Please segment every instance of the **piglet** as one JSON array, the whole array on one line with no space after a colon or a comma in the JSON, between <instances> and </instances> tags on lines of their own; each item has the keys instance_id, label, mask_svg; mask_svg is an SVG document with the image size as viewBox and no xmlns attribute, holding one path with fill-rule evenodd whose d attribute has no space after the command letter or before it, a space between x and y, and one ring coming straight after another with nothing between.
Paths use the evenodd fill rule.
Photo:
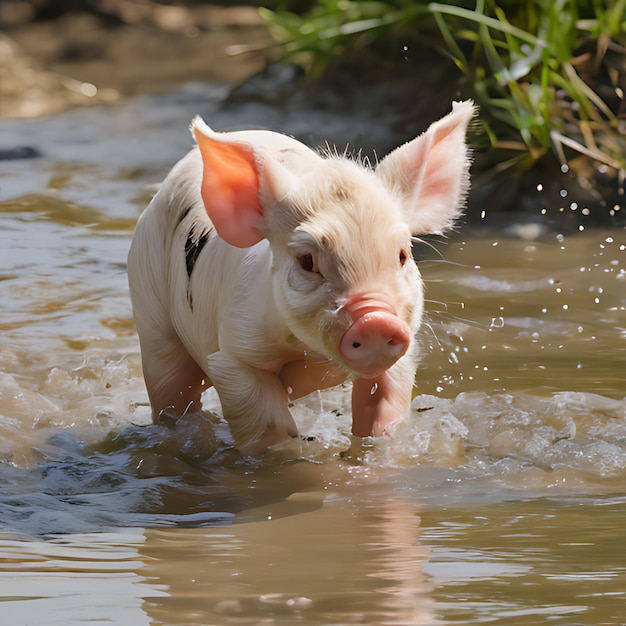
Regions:
<instances>
[{"instance_id":1,"label":"piglet","mask_svg":"<svg viewBox=\"0 0 626 626\"><path fill-rule=\"evenodd\" d=\"M422 321L423 285L411 252L412 235L443 232L459 215L469 183L469 160L464 136L475 109L471 101L454 103L452 112L429 127L423 135L396 149L374 167L333 154L322 156L291 137L268 131L214 132L197 116L191 125L197 146L175 166L138 222L128 258L130 292L141 349L144 376L155 422L201 410L201 392L214 385L237 447L254 455L299 433L288 408L292 400L348 380L352 382L352 433L357 436L380 436L392 421L408 415L418 358L415 335Z\"/></svg>"}]
</instances>

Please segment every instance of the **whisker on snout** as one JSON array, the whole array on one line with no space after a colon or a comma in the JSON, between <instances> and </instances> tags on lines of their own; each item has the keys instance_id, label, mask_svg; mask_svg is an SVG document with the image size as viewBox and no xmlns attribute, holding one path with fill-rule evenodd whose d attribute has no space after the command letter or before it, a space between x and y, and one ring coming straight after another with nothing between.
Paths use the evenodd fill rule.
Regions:
<instances>
[{"instance_id":1,"label":"whisker on snout","mask_svg":"<svg viewBox=\"0 0 626 626\"><path fill-rule=\"evenodd\" d=\"M418 237L414 236L411 237L413 257L417 262L422 263L431 260L431 251L435 253L437 257L435 260L439 261L443 259L443 255L435 243Z\"/></svg>"},{"instance_id":2,"label":"whisker on snout","mask_svg":"<svg viewBox=\"0 0 626 626\"><path fill-rule=\"evenodd\" d=\"M460 268L468 269L469 270L473 269L477 269L477 266L468 265L468 264L452 261L445 259L441 258L439 259L427 259L421 262L423 264L427 263L440 264L448 264Z\"/></svg>"},{"instance_id":3,"label":"whisker on snout","mask_svg":"<svg viewBox=\"0 0 626 626\"><path fill-rule=\"evenodd\" d=\"M476 321L476 320L455 315L449 312L448 305L460 305L463 303L457 302L443 303L431 300L427 300L424 302L441 305L444 309L440 310L430 310L426 312L422 324L423 326L427 326L434 332L431 322L437 319L439 324L443 324L447 322L459 322L480 330L486 330L490 327L485 324Z\"/></svg>"},{"instance_id":4,"label":"whisker on snout","mask_svg":"<svg viewBox=\"0 0 626 626\"><path fill-rule=\"evenodd\" d=\"M439 349L443 349L443 345L435 329L431 323L425 318L422 322L422 327L421 325L422 332L428 330L432 336L433 339Z\"/></svg>"}]
</instances>

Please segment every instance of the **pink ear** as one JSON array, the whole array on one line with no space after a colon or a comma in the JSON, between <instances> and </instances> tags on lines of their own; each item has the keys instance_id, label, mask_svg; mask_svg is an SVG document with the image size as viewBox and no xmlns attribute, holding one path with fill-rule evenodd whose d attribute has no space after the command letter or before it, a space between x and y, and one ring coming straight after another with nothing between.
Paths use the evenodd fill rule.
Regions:
<instances>
[{"instance_id":1,"label":"pink ear","mask_svg":"<svg viewBox=\"0 0 626 626\"><path fill-rule=\"evenodd\" d=\"M397 149L381 161L376 171L386 182L399 191L403 201L408 224L414 234L441 232L450 226L460 213L469 182L469 161L465 138L467 127L474 113L474 107L471 100L454 104L452 112L430 126L424 134Z\"/></svg>"},{"instance_id":2,"label":"pink ear","mask_svg":"<svg viewBox=\"0 0 626 626\"><path fill-rule=\"evenodd\" d=\"M191 128L200 150L203 163L201 194L206 211L221 238L231 245L242 248L249 247L259 242L264 237L261 231L263 223L263 212L259 196L259 174L252 149L246 143L230 142L220 138L199 118L195 118Z\"/></svg>"}]
</instances>

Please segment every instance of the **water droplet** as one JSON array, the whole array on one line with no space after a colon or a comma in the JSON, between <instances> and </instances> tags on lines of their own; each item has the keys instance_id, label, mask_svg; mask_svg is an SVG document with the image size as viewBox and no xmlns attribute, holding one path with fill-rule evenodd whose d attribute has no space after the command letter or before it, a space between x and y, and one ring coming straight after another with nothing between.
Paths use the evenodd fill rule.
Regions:
<instances>
[{"instance_id":1,"label":"water droplet","mask_svg":"<svg viewBox=\"0 0 626 626\"><path fill-rule=\"evenodd\" d=\"M94 84L87 82L82 82L79 88L81 94L87 97L92 97L96 96L98 92L98 88Z\"/></svg>"},{"instance_id":2,"label":"water droplet","mask_svg":"<svg viewBox=\"0 0 626 626\"><path fill-rule=\"evenodd\" d=\"M299 609L308 607L313 604L313 600L303 596L299 597L287 599L286 605L290 607L294 607Z\"/></svg>"},{"instance_id":3,"label":"water droplet","mask_svg":"<svg viewBox=\"0 0 626 626\"><path fill-rule=\"evenodd\" d=\"M490 326L490 328L503 328L505 324L504 319L503 317L495 317L497 318L492 318Z\"/></svg>"}]
</instances>

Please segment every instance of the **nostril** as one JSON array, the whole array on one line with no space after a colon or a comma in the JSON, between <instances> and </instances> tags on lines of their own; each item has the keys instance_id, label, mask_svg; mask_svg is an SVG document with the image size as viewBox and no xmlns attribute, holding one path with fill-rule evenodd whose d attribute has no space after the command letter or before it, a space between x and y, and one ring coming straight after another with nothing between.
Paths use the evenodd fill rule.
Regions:
<instances>
[{"instance_id":1,"label":"nostril","mask_svg":"<svg viewBox=\"0 0 626 626\"><path fill-rule=\"evenodd\" d=\"M352 347L355 348L359 348L361 345L361 343L357 342L353 342Z\"/></svg>"}]
</instances>

